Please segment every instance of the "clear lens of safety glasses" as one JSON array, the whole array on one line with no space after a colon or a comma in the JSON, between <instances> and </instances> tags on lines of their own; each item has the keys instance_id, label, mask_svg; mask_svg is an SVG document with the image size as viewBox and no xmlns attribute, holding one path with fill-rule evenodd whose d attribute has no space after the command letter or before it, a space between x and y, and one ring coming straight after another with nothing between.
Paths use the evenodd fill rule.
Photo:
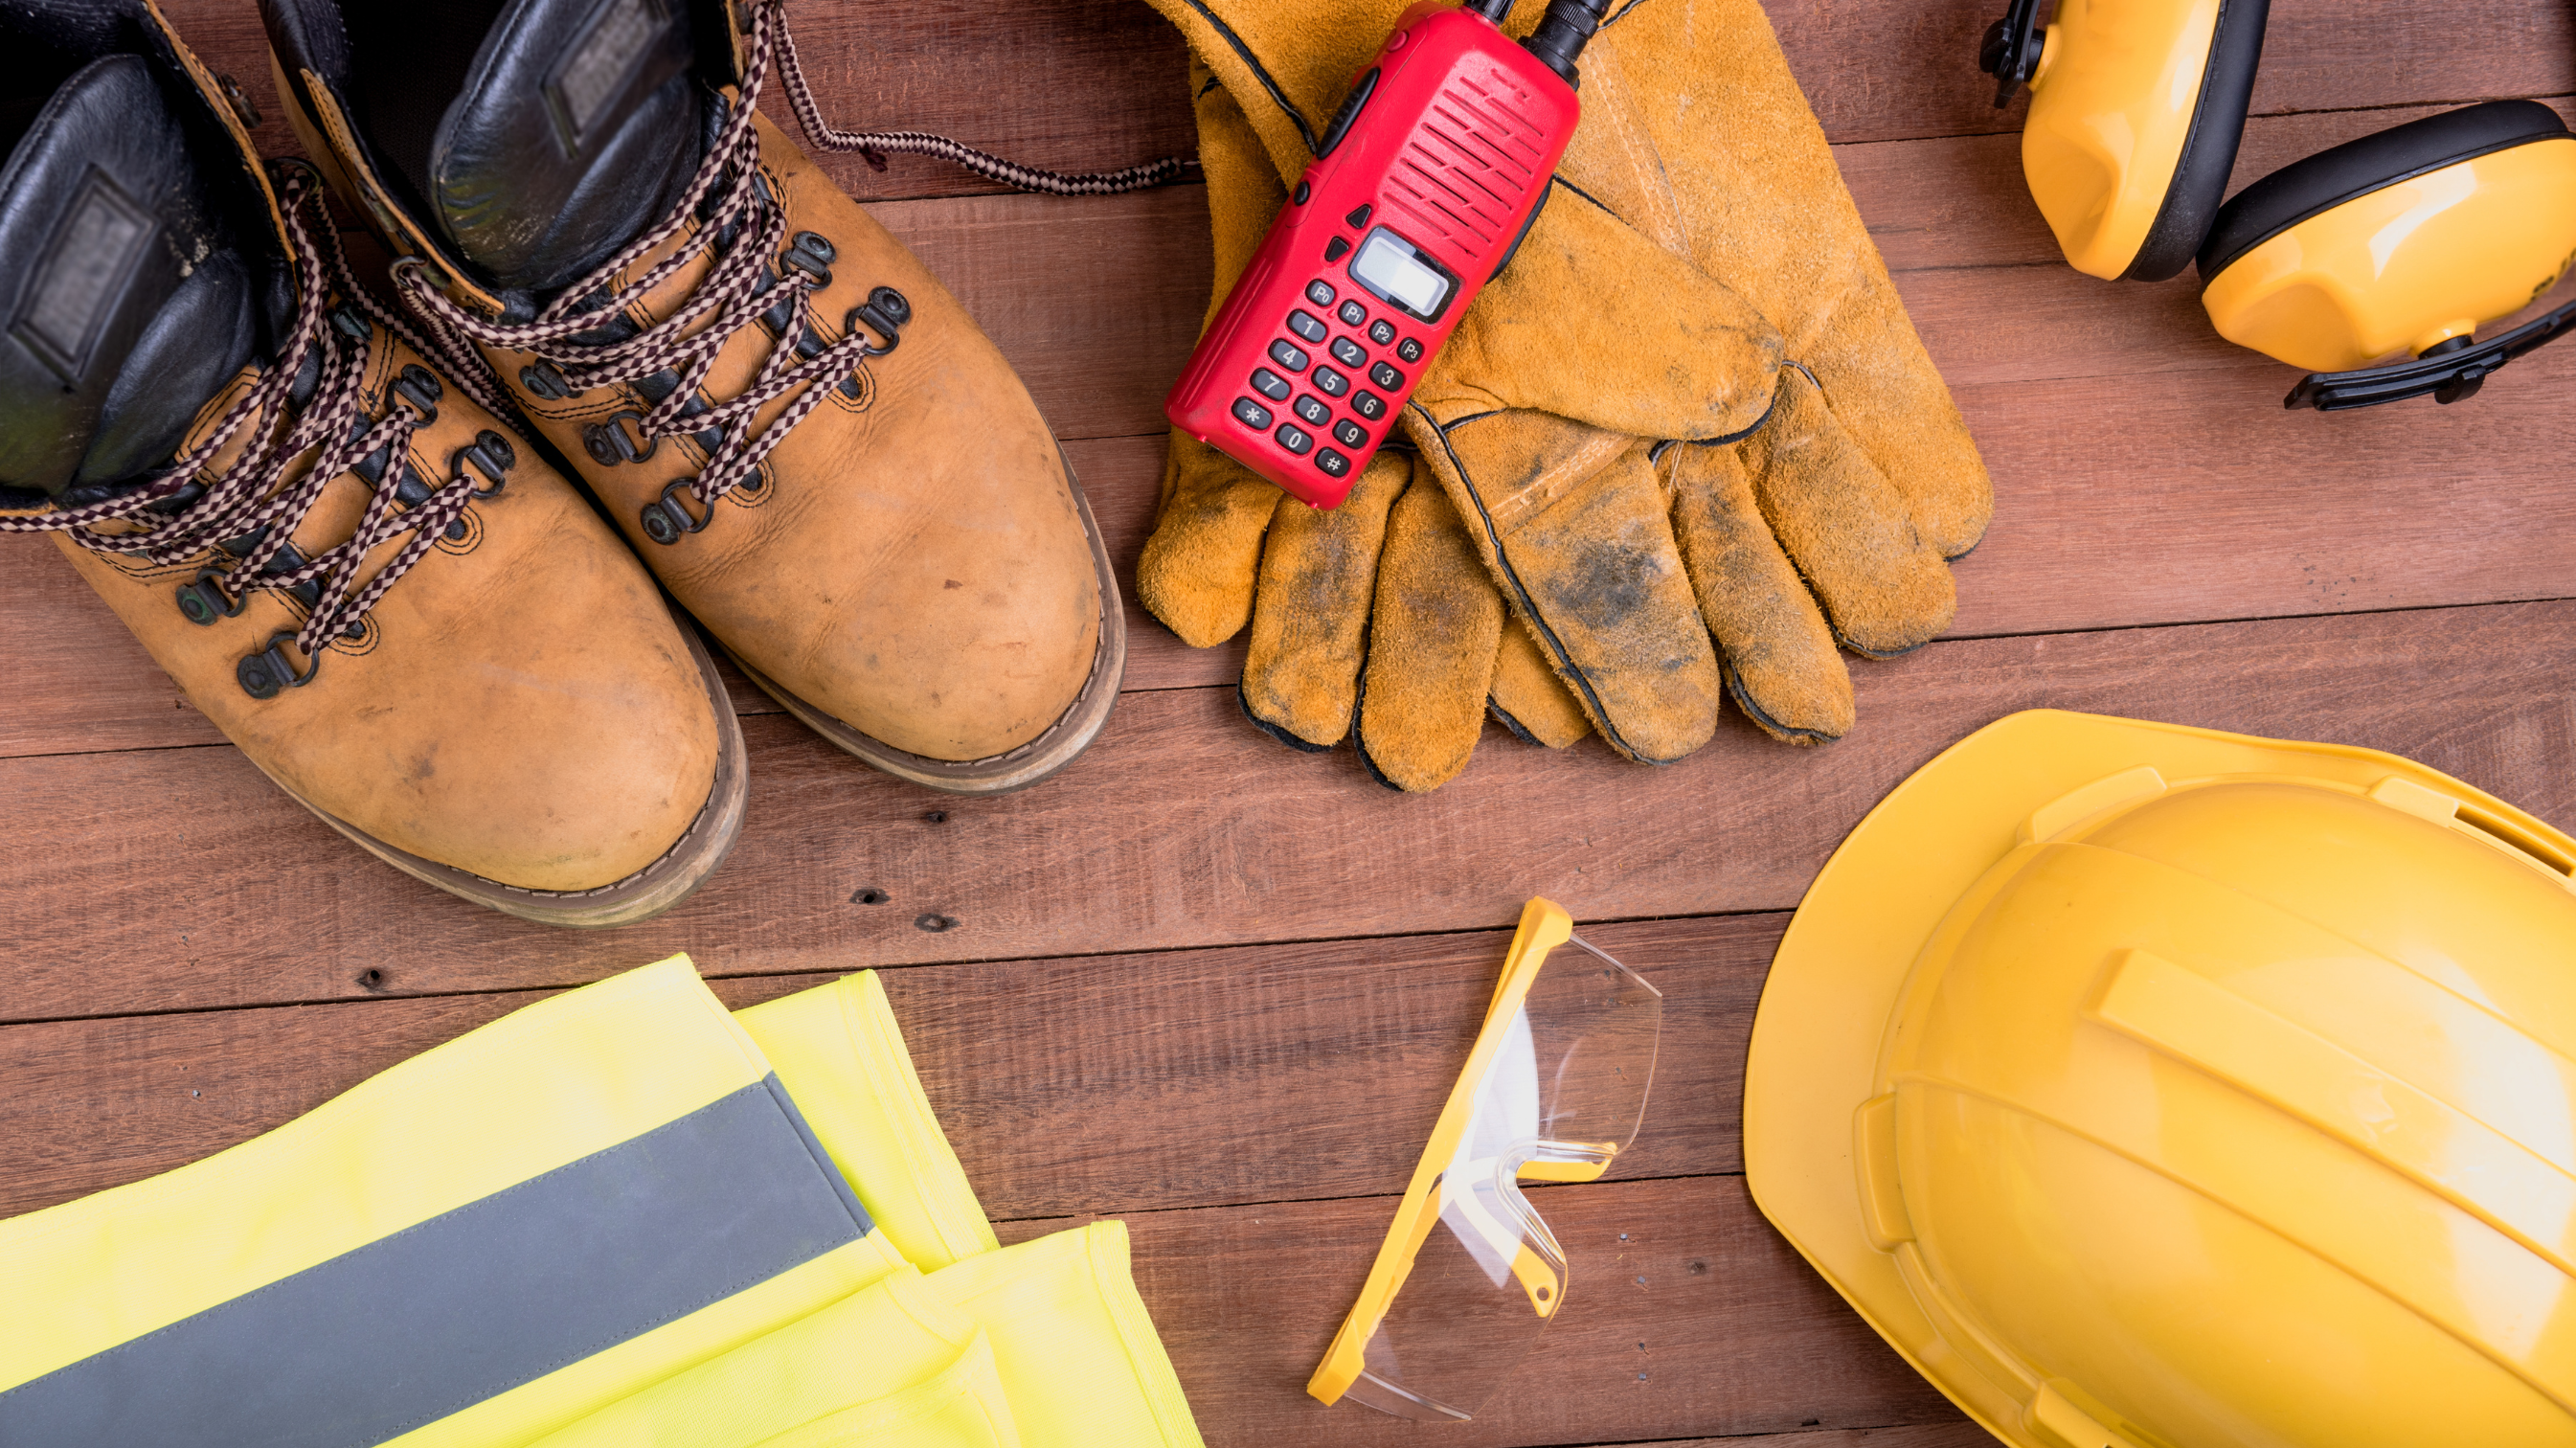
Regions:
<instances>
[{"instance_id":1,"label":"clear lens of safety glasses","mask_svg":"<svg viewBox=\"0 0 2576 1448\"><path fill-rule=\"evenodd\" d=\"M1436 1421L1465 1419L1520 1361L1565 1301L1569 1285L1565 1254L1520 1187L1522 1183L1596 1180L1635 1136L1651 1084L1661 1020L1660 992L1620 963L1571 934L1571 918L1551 901L1531 900L1525 910L1482 1030L1445 1107L1360 1297L1309 1385L1309 1393L1330 1404L1344 1397L1399 1416Z\"/></svg>"}]
</instances>

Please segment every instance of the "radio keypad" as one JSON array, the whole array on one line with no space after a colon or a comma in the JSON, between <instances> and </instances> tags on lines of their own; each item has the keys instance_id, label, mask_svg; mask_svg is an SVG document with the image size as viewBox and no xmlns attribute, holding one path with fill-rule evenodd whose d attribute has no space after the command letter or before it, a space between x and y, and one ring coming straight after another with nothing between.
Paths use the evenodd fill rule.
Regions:
<instances>
[{"instance_id":1,"label":"radio keypad","mask_svg":"<svg viewBox=\"0 0 2576 1448\"><path fill-rule=\"evenodd\" d=\"M1376 360L1354 335L1333 335L1325 320L1304 309L1292 309L1284 320L1285 330L1310 346L1321 348L1345 369L1364 372L1375 391L1353 388L1351 376L1331 365L1315 364L1309 380L1317 394L1298 394L1290 410L1298 421L1278 421L1270 408L1248 396L1236 399L1231 412L1247 429L1270 432L1280 446L1295 456L1311 456L1316 469L1337 480L1349 474L1351 458L1332 446L1316 448L1316 432L1325 433L1342 448L1357 452L1369 446L1370 424L1383 420L1390 406L1381 393L1401 392L1406 376L1384 360ZM1419 338L1399 336L1398 328L1387 318L1371 318L1361 299L1341 299L1332 283L1317 277L1304 287L1305 300L1378 348L1391 349L1394 357L1408 365L1419 363L1427 353ZM1283 337L1270 343L1268 357L1288 374L1304 373L1315 358ZM1250 385L1273 403L1288 403L1293 389L1288 379L1266 367L1254 370ZM1353 417L1336 417L1326 399L1345 398ZM1327 262L1337 261L1349 246L1337 240L1327 251Z\"/></svg>"}]
</instances>

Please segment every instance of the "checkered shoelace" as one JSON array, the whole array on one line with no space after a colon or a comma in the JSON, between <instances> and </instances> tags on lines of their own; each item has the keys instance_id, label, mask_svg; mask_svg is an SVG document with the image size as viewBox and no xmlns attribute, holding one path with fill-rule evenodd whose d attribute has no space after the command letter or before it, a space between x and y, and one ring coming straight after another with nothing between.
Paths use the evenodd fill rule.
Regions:
<instances>
[{"instance_id":1,"label":"checkered shoelace","mask_svg":"<svg viewBox=\"0 0 2576 1448\"><path fill-rule=\"evenodd\" d=\"M323 585L294 642L309 658L340 633L354 631L385 593L425 555L476 494L479 481L462 466L418 505L397 509L397 490L414 432L434 417L401 392L388 391L384 416L371 422L364 416L364 384L377 332L361 324L368 320L427 355L425 341L354 279L322 201L321 179L302 162L270 162L297 273L298 293L286 347L194 447L140 485L103 501L40 514L0 518L0 533L62 532L93 552L125 556L167 568L216 553L199 586L216 590L227 613L254 589L282 594L317 580ZM385 472L351 537L285 570L266 572L332 482L380 450L388 458ZM408 532L412 538L362 586L358 577L368 554ZM300 409L292 401L298 376L318 359L317 381ZM242 453L217 476L207 469L235 439L247 439Z\"/></svg>"},{"instance_id":2,"label":"checkered shoelace","mask_svg":"<svg viewBox=\"0 0 2576 1448\"><path fill-rule=\"evenodd\" d=\"M761 0L752 7L751 50L725 126L673 211L524 323L492 321L448 299L426 258L404 257L392 266L397 293L423 324L445 369L488 407L503 413L501 383L471 343L532 355L557 370L567 393L639 381L669 372L678 382L635 423L648 449L664 438L720 432L722 439L686 487L702 509L754 479L768 454L867 358L893 350L895 335L871 336L864 309L853 311L843 336L820 347L811 295L826 282L798 266L780 264L788 218L760 172L760 142L752 121L773 65L810 144L821 150L859 153L880 166L885 151L936 155L1013 186L1062 195L1104 195L1163 184L1192 164L1178 157L1098 175L1071 175L1017 165L946 138L915 132L842 132L825 124L798 60L780 0ZM741 392L720 402L699 400L702 386L719 353L735 334L785 303L786 317L762 366ZM612 324L702 255L712 255L707 272L668 315L621 338ZM628 281L618 277L676 238L678 246ZM756 415L791 392L799 395L755 434Z\"/></svg>"}]
</instances>

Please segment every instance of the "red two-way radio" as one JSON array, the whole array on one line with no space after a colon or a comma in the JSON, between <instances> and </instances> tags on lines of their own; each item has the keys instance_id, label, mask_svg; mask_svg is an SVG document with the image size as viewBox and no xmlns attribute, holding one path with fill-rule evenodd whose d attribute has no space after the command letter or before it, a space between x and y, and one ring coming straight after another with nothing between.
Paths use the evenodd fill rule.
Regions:
<instances>
[{"instance_id":1,"label":"red two-way radio","mask_svg":"<svg viewBox=\"0 0 2576 1448\"><path fill-rule=\"evenodd\" d=\"M1500 270L1532 223L1579 117L1574 59L1599 23L1600 0L1553 0L1541 25L1523 44L1511 43L1487 16L1507 10L1510 0L1484 0L1466 9L1428 0L1407 11L1315 144L1316 154L1240 279L1203 335L1165 405L1170 421L1319 509L1337 506L1385 438L1405 400L1482 285Z\"/></svg>"}]
</instances>

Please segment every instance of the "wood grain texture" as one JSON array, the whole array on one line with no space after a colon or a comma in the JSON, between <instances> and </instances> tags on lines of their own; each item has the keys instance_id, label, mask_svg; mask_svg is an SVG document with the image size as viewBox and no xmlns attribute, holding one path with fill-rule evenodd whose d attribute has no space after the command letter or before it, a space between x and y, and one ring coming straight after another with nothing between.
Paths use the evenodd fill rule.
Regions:
<instances>
[{"instance_id":1,"label":"wood grain texture","mask_svg":"<svg viewBox=\"0 0 2576 1448\"><path fill-rule=\"evenodd\" d=\"M1785 750L1733 715L1700 753L1662 770L1620 762L1595 741L1555 755L1488 729L1486 746L1458 782L1419 798L1367 786L1348 750L1312 756L1285 749L1242 723L1231 689L1131 693L1094 748L1044 789L990 799L933 798L855 764L778 715L746 722L753 760L749 824L728 866L670 915L600 936L561 933L476 911L353 852L223 747L0 761L0 852L15 863L16 948L0 959L0 1012L14 1019L352 998L370 968L397 994L573 984L683 948L717 974L1190 947L1490 927L1542 892L1589 920L1789 908L1832 847L1888 788L1957 738L2009 711L2046 704L2291 738L2323 736L2418 757L2552 820L2576 820L2576 603L2544 603L1938 643L1905 658L1856 669L1864 729L1821 750ZM890 892L886 905L851 903L862 888ZM937 933L915 926L923 913L955 922Z\"/></svg>"},{"instance_id":2,"label":"wood grain texture","mask_svg":"<svg viewBox=\"0 0 2576 1448\"><path fill-rule=\"evenodd\" d=\"M1473 933L1138 955L923 966L881 976L933 1106L991 1215L1015 1219L1400 1193L1474 1036L1510 932ZM0 1026L0 1162L0 1218L178 1167L278 1125L408 1057L542 997L537 991L477 994ZM1740 1172L1741 1069L1759 989L1786 917L1769 915L1586 926L1583 935L1650 979L1665 994L1664 1049L1646 1127L1614 1171L1615 1179ZM735 1009L829 981L829 973L716 979L715 992Z\"/></svg>"},{"instance_id":3,"label":"wood grain texture","mask_svg":"<svg viewBox=\"0 0 2576 1448\"><path fill-rule=\"evenodd\" d=\"M1734 1176L1537 1189L1531 1197L1575 1262L1606 1267L1570 1278L1566 1306L1503 1389L1467 1424L1443 1425L1440 1439L1464 1445L1615 1443L1683 1436L1958 1421L1958 1413L1884 1345L1761 1219ZM1347 1404L1328 1409L1304 1396L1303 1386L1360 1286L1394 1204L1385 1198L1130 1215L1135 1277L1209 1443L1219 1446L1303 1441L1394 1448L1423 1443L1422 1427Z\"/></svg>"},{"instance_id":4,"label":"wood grain texture","mask_svg":"<svg viewBox=\"0 0 2576 1448\"><path fill-rule=\"evenodd\" d=\"M928 129L1034 166L1103 171L1196 150L1178 33L1137 0L1043 0L1002 8L977 0L929 0L892 10L800 0L789 11L805 63L832 123L844 129ZM2565 7L2520 0L2401 0L2372 7L2366 24L2336 0L2282 0L2272 7L2251 112L2256 115L2443 103L2576 92L2576 19ZM1832 0L1766 0L1786 55L1830 139L1837 143L2017 132L2026 101L1999 112L1974 59L1984 28L2003 10L1999 0L1939 0L1904 8ZM164 9L212 68L239 76L264 113L256 138L271 155L296 151L269 98L264 37L248 0L174 0ZM880 173L859 157L827 156L823 165L853 195L869 200L976 194L1005 189L943 163L896 155ZM769 109L792 130L792 117L772 99Z\"/></svg>"}]
</instances>

